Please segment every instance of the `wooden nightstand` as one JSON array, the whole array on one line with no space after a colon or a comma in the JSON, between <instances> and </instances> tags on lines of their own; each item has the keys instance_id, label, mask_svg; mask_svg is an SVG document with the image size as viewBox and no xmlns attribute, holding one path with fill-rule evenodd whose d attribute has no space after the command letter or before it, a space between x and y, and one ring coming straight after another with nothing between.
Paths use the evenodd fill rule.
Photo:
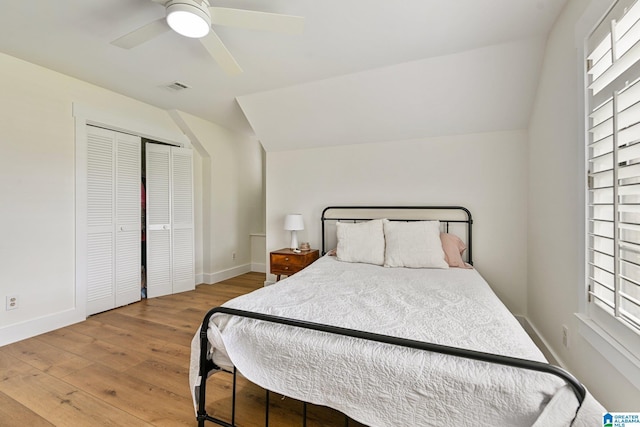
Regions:
<instances>
[{"instance_id":1,"label":"wooden nightstand","mask_svg":"<svg viewBox=\"0 0 640 427\"><path fill-rule=\"evenodd\" d=\"M297 253L293 252L291 249L286 248L270 252L270 273L276 275L279 282L281 274L289 276L303 269L315 261L319 258L319 250L314 249Z\"/></svg>"}]
</instances>

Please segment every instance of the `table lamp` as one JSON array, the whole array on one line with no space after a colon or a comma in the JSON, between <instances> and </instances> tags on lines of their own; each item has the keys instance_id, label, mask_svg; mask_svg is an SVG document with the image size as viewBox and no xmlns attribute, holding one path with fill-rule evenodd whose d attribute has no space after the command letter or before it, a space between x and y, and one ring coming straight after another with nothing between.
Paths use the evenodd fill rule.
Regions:
<instances>
[{"instance_id":1,"label":"table lamp","mask_svg":"<svg viewBox=\"0 0 640 427\"><path fill-rule=\"evenodd\" d=\"M291 231L291 240L290 249L298 249L298 243L296 231L300 230L304 230L304 223L303 218L301 214L287 214L285 218L284 229L290 231Z\"/></svg>"}]
</instances>

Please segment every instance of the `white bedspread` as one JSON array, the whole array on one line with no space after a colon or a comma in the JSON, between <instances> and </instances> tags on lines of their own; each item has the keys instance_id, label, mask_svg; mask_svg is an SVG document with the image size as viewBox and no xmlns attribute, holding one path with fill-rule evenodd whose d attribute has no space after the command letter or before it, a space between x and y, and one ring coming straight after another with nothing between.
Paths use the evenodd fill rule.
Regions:
<instances>
[{"instance_id":1,"label":"white bedspread","mask_svg":"<svg viewBox=\"0 0 640 427\"><path fill-rule=\"evenodd\" d=\"M224 315L217 315L212 318L207 337L212 345L210 355L218 366L231 369L233 363L245 377L266 389L308 402L332 407L365 424L373 426L432 426L446 425L469 426L531 426L540 418L554 419L554 414L545 413L544 408L555 394L563 389L564 382L554 376L448 356ZM446 270L394 269L370 265L339 262L333 257L323 257L310 267L276 284L229 301L225 306L400 337L545 362L543 356L516 320L475 270L453 269ZM191 391L198 380L198 333L192 350Z\"/></svg>"}]
</instances>

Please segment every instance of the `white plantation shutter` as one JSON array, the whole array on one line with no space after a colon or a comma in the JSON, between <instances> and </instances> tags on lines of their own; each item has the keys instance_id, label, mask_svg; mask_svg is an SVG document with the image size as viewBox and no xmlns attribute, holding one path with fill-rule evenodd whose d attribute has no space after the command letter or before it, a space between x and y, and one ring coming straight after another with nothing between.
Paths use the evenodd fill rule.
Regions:
<instances>
[{"instance_id":1,"label":"white plantation shutter","mask_svg":"<svg viewBox=\"0 0 640 427\"><path fill-rule=\"evenodd\" d=\"M587 218L588 222L588 272L589 314L614 337L630 349L637 344L640 330L640 2L629 0L617 2L600 25L596 28L587 41L587 73L589 77L587 99L589 127L587 144L588 192Z\"/></svg>"},{"instance_id":2,"label":"white plantation shutter","mask_svg":"<svg viewBox=\"0 0 640 427\"><path fill-rule=\"evenodd\" d=\"M88 125L87 171L87 314L92 314L140 300L140 138Z\"/></svg>"},{"instance_id":3,"label":"white plantation shutter","mask_svg":"<svg viewBox=\"0 0 640 427\"><path fill-rule=\"evenodd\" d=\"M192 152L188 149L148 143L146 147L147 238L147 291L149 298L194 289L195 285L194 260L193 194L192 173Z\"/></svg>"}]
</instances>

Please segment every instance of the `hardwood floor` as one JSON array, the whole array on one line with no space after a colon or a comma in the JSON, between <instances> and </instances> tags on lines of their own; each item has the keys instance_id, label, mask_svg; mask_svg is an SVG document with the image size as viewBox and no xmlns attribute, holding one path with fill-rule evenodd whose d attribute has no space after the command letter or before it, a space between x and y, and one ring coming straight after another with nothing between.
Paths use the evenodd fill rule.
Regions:
<instances>
[{"instance_id":1,"label":"hardwood floor","mask_svg":"<svg viewBox=\"0 0 640 427\"><path fill-rule=\"evenodd\" d=\"M214 285L198 285L195 291L151 299L92 316L83 322L0 348L0 425L8 427L71 426L197 426L188 383L190 348L191 340L206 311L234 297L261 287L265 278L264 274L249 273ZM264 425L265 390L239 378L236 422L239 427ZM231 374L217 373L210 378L208 384L207 409L210 415L230 420ZM271 394L270 426L301 426L301 402ZM329 409L308 405L308 426L344 426L344 416ZM350 426L360 425L351 421Z\"/></svg>"}]
</instances>

